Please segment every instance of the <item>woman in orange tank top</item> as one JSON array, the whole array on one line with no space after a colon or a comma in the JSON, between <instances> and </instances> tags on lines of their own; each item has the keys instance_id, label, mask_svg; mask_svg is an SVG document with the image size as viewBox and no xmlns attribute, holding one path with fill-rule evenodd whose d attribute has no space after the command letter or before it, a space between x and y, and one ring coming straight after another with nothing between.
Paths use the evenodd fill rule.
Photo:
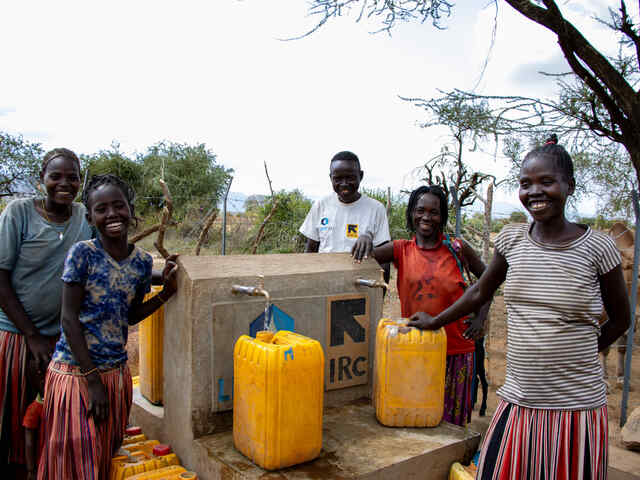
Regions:
<instances>
[{"instance_id":1,"label":"woman in orange tank top","mask_svg":"<svg viewBox=\"0 0 640 480\"><path fill-rule=\"evenodd\" d=\"M417 321L426 314L433 316L443 311L461 297L468 284L463 275L463 263L478 278L486 267L476 253L466 242L451 238L443 232L448 216L446 193L438 186L422 186L412 192L408 203L406 216L408 230L416 234L411 240L396 240L373 249L373 257L380 263L393 262L397 270L397 287L401 305L402 317ZM462 426L469 422L471 417L471 390L474 362L474 340L481 338L490 303L488 301L474 316L464 317L445 325L447 336L447 360L445 386L444 420ZM370 251L364 249L352 252L356 260L365 257Z\"/></svg>"}]
</instances>

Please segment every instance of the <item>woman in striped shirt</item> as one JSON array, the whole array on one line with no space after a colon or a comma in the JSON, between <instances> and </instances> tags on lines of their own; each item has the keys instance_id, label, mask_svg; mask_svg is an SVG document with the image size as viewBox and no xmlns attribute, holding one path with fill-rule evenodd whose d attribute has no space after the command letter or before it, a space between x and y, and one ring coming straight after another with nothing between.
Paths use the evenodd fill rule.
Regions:
<instances>
[{"instance_id":1,"label":"woman in striped shirt","mask_svg":"<svg viewBox=\"0 0 640 480\"><path fill-rule=\"evenodd\" d=\"M506 279L504 294L508 316L506 383L497 392L501 399L483 442L477 479L605 479L607 474L608 430L606 396L598 354L626 330L630 316L630 308L621 268L619 252L609 237L586 226L570 222L565 215L566 200L575 190L572 160L564 148L557 145L557 138L553 135L544 146L535 149L526 156L521 166L519 198L534 220L530 225L507 225L495 240L495 257L478 282L447 310L434 317L424 314L410 324L419 328L436 329L476 309L490 298ZM610 320L600 328L598 321L603 305Z\"/></svg>"}]
</instances>

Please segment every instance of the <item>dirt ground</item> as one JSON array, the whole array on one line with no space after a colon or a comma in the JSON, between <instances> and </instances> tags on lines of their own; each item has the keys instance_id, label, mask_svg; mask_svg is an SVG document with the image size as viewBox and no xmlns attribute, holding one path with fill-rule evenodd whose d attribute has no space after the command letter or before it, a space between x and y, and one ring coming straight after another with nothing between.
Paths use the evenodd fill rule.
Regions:
<instances>
[{"instance_id":1,"label":"dirt ground","mask_svg":"<svg viewBox=\"0 0 640 480\"><path fill-rule=\"evenodd\" d=\"M487 429L498 402L496 391L502 384L504 380L506 367L506 312L503 297L499 296L494 299L490 313L490 322L487 355L485 366L490 384L487 403L488 407L486 416L480 418L476 409L472 416L472 422L469 428L482 433ZM620 438L620 429L619 425L622 393L621 386L616 385L615 379L616 361L616 354L612 349L608 359L608 370L612 386L608 399L609 431L610 445L623 449ZM631 390L628 403L628 415L635 408L640 406L640 353L640 331L636 335L632 367ZM386 296L383 311L385 317L397 318L401 317L400 306L395 283L395 269L392 269L392 277L390 283L390 290ZM127 348L129 353L129 365L133 376L138 375L138 336L137 327L132 327L129 332L129 339ZM628 462L628 451L610 448L610 465L616 465L617 461L616 455L623 455ZM640 452L637 459L640 466Z\"/></svg>"}]
</instances>

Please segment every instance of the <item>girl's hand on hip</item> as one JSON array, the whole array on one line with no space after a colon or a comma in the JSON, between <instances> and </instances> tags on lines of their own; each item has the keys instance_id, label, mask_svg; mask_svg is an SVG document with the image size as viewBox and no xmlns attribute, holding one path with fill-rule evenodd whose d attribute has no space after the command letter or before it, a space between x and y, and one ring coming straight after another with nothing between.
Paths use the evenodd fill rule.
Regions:
<instances>
[{"instance_id":1,"label":"girl's hand on hip","mask_svg":"<svg viewBox=\"0 0 640 480\"><path fill-rule=\"evenodd\" d=\"M468 326L463 334L463 338L475 341L479 340L485 336L484 327L484 321L478 314L473 314L463 321Z\"/></svg>"},{"instance_id":2,"label":"girl's hand on hip","mask_svg":"<svg viewBox=\"0 0 640 480\"><path fill-rule=\"evenodd\" d=\"M417 312L409 318L408 326L413 327L424 330L436 330L442 326L435 320L435 318L424 312Z\"/></svg>"},{"instance_id":3,"label":"girl's hand on hip","mask_svg":"<svg viewBox=\"0 0 640 480\"><path fill-rule=\"evenodd\" d=\"M89 396L89 415L93 416L95 423L100 423L107 419L109 411L109 405L106 390L98 372L95 372L87 377Z\"/></svg>"},{"instance_id":4,"label":"girl's hand on hip","mask_svg":"<svg viewBox=\"0 0 640 480\"><path fill-rule=\"evenodd\" d=\"M165 266L162 273L163 285L163 292L167 297L173 295L177 290L177 273L178 267L176 261L179 256L175 254L169 256L166 260Z\"/></svg>"}]
</instances>

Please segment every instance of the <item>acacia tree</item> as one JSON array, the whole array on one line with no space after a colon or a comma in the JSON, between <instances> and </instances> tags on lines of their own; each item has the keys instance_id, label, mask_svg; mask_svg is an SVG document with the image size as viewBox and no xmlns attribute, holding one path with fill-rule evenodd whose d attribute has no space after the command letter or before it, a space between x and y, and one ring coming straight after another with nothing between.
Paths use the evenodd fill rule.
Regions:
<instances>
[{"instance_id":1,"label":"acacia tree","mask_svg":"<svg viewBox=\"0 0 640 480\"><path fill-rule=\"evenodd\" d=\"M21 135L15 136L5 132L0 132L0 198L10 196L27 191L34 191L39 178L40 162L43 154L43 150L40 144L27 141Z\"/></svg>"},{"instance_id":2,"label":"acacia tree","mask_svg":"<svg viewBox=\"0 0 640 480\"><path fill-rule=\"evenodd\" d=\"M460 235L461 227L460 209L465 206L470 206L480 197L477 193L481 184L487 180L494 180L493 176L485 173L471 171L465 161L464 154L465 150L473 151L478 149L480 143L492 137L496 138L502 121L494 117L489 110L485 101L474 99L453 98L446 94L441 97L432 99L402 98L425 110L428 116L427 120L419 125L424 129L436 126L444 126L448 128L450 141L442 145L440 153L428 160L423 167L426 174L424 180L433 184L440 184L452 198L456 221L455 234Z\"/></svg>"},{"instance_id":3,"label":"acacia tree","mask_svg":"<svg viewBox=\"0 0 640 480\"><path fill-rule=\"evenodd\" d=\"M506 101L502 115L518 112L511 126L521 126L521 132L540 126L548 132L553 129L564 139L571 133L575 152L581 151L593 158L613 160L612 169L623 170L629 163L635 168L635 189L640 183L640 114L640 37L637 21L630 17L625 1L621 0L619 10L610 10L610 19L596 19L611 28L620 47L616 57L609 58L596 49L575 26L565 19L555 0L505 0L509 5L526 17L555 33L560 47L571 69L573 77L560 79L561 94L557 102L523 97L490 97ZM444 21L453 12L452 2L437 0L311 0L308 12L320 20L307 35L315 31L332 18L356 12L358 20L375 17L381 19L382 26L378 31L390 32L398 21L430 22L437 28L442 28ZM607 139L623 146L629 156L610 157L611 147L602 139ZM600 174L600 179L604 181L607 177Z\"/></svg>"},{"instance_id":4,"label":"acacia tree","mask_svg":"<svg viewBox=\"0 0 640 480\"><path fill-rule=\"evenodd\" d=\"M629 15L625 2L621 0L620 7L617 11L610 9L610 21L599 20L607 25L615 32L621 48L619 55L614 59L608 58L596 49L582 34L576 27L566 20L557 4L554 0L541 0L542 6L527 0L506 0L509 5L531 20L545 27L556 34L558 42L564 56L573 72L580 81L577 87L585 89L581 108L573 109L574 118L598 135L624 145L636 172L636 180L640 180L640 91L637 87L639 77L640 53L640 39L637 26Z\"/></svg>"},{"instance_id":5,"label":"acacia tree","mask_svg":"<svg viewBox=\"0 0 640 480\"><path fill-rule=\"evenodd\" d=\"M331 19L355 12L357 12L357 22L365 18L377 17L381 18L382 26L376 33L383 31L389 33L398 21L418 21L422 23L430 21L435 28L443 28L443 21L451 15L454 3L444 0L310 0L309 5L309 14L318 20L315 26L309 31L297 38L301 38L309 35L316 31Z\"/></svg>"}]
</instances>

